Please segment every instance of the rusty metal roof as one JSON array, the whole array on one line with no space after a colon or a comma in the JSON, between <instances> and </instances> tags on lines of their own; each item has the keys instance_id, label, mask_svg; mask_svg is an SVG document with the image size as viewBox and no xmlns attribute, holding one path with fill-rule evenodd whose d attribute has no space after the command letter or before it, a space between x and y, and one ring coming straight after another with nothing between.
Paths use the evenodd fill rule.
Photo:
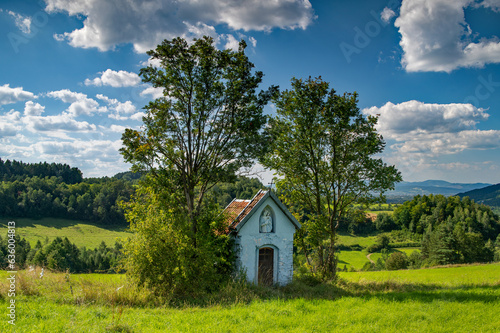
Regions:
<instances>
[{"instance_id":1,"label":"rusty metal roof","mask_svg":"<svg viewBox=\"0 0 500 333\"><path fill-rule=\"evenodd\" d=\"M226 221L227 225L231 228L235 228L251 211L256 205L265 195L268 192L261 190L250 200L235 199L224 209L224 213L227 217Z\"/></svg>"},{"instance_id":2,"label":"rusty metal roof","mask_svg":"<svg viewBox=\"0 0 500 333\"><path fill-rule=\"evenodd\" d=\"M226 216L226 222L227 228L225 232L228 233L234 231L238 231L246 222L252 214L252 211L260 206L260 202L264 202L264 198L270 197L278 206L288 218L293 225L298 229L301 228L300 224L272 191L267 191L261 190L250 200L234 199L224 210L223 212Z\"/></svg>"}]
</instances>

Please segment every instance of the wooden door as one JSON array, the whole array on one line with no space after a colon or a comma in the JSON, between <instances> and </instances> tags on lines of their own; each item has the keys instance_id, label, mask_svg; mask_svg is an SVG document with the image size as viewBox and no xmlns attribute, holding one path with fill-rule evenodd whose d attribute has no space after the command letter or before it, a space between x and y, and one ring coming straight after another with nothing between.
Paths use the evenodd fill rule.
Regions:
<instances>
[{"instance_id":1,"label":"wooden door","mask_svg":"<svg viewBox=\"0 0 500 333\"><path fill-rule=\"evenodd\" d=\"M274 268L274 250L271 248L261 248L259 251L258 279L258 283L265 285L272 285L274 281L273 282Z\"/></svg>"}]
</instances>

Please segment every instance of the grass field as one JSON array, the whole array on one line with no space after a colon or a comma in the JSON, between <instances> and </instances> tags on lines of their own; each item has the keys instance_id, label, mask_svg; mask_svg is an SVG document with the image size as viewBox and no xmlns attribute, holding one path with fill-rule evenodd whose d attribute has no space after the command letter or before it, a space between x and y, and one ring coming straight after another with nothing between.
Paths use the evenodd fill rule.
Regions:
<instances>
[{"instance_id":1,"label":"grass field","mask_svg":"<svg viewBox=\"0 0 500 333\"><path fill-rule=\"evenodd\" d=\"M494 332L498 332L500 312L500 264L484 265L402 271L341 273L341 282L337 285L320 285L313 287L297 282L283 288L266 288L234 284L223 289L215 298L196 305L188 302L175 307L158 304L152 305L148 293L131 286L123 275L71 275L47 273L42 280L32 272L19 272L15 331L5 318L0 322L0 332L177 332ZM0 308L6 310L8 298L6 292L4 271L0 276Z\"/></svg>"},{"instance_id":2,"label":"grass field","mask_svg":"<svg viewBox=\"0 0 500 333\"><path fill-rule=\"evenodd\" d=\"M377 239L377 236L358 236L345 233L340 233L337 237L337 243L349 246L355 245L357 244L364 248L376 243Z\"/></svg>"},{"instance_id":3,"label":"grass field","mask_svg":"<svg viewBox=\"0 0 500 333\"><path fill-rule=\"evenodd\" d=\"M73 243L80 247L85 246L92 249L98 247L103 240L109 246L113 246L117 238L126 237L131 234L123 227L104 227L91 224L87 222L53 218L44 218L39 220L19 218L13 219L0 219L0 234L3 238L7 233L7 222L12 220L16 222L16 234L28 240L33 247L39 239L43 243L47 237L50 241L58 237L67 237Z\"/></svg>"}]
</instances>

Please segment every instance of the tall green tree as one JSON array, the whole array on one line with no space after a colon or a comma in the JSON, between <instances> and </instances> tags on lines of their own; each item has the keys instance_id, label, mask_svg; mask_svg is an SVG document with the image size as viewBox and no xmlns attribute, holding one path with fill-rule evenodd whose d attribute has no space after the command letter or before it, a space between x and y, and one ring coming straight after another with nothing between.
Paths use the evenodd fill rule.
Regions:
<instances>
[{"instance_id":1,"label":"tall green tree","mask_svg":"<svg viewBox=\"0 0 500 333\"><path fill-rule=\"evenodd\" d=\"M374 202L382 197L383 191L394 188L394 183L401 180L401 176L394 166L388 166L381 159L373 156L383 151L385 144L381 136L375 129L377 118L372 116L365 117L357 107L357 93L339 95L320 78L309 80L292 79L292 89L284 91L273 98L277 111L277 116L270 121L269 132L271 138L270 151L262 161L266 167L276 170L278 177L276 184L283 194L283 199L288 203L300 208L304 215L302 247L311 265L310 257L314 252L319 272L326 278L334 278L336 273L335 241L338 227L345 217L351 205L356 202Z\"/></svg>"},{"instance_id":2,"label":"tall green tree","mask_svg":"<svg viewBox=\"0 0 500 333\"><path fill-rule=\"evenodd\" d=\"M182 191L183 197L180 206L185 207L191 226L193 238L198 230L198 217L201 213L205 194L214 184L231 179L240 168L249 166L262 148L260 132L267 120L261 111L271 96L268 92L255 93L264 75L259 71L252 73L253 65L244 53L246 45L244 41L240 42L238 51L226 50L222 51L217 49L212 38L204 37L189 45L183 38L177 38L171 41L166 40L154 50L149 51L147 55L161 63L160 67L150 66L140 70L143 81L163 90L163 96L151 102L145 107L147 114L143 119L145 128L141 131L127 129L122 137L124 146L121 151L126 160L133 165L133 171L149 172L157 185L169 191ZM164 180L173 178L174 182Z\"/></svg>"},{"instance_id":3,"label":"tall green tree","mask_svg":"<svg viewBox=\"0 0 500 333\"><path fill-rule=\"evenodd\" d=\"M204 235L207 231L207 210L213 209L207 203L206 194L217 183L232 180L241 168L250 167L256 157L261 154L265 143L261 138L261 133L267 119L263 114L263 108L270 99L272 90L256 92L263 76L262 72L253 72L253 65L244 53L246 45L242 40L237 51L217 49L212 38L204 37L189 45L182 37L170 41L166 40L154 50L148 52L149 56L160 63L160 67L150 66L140 70L143 81L163 90L163 96L149 103L145 108L147 112L142 131L127 129L122 137L123 145L121 151L126 161L132 164L132 171L148 174L144 187L166 205L163 223L173 226L164 234L173 237L186 237L190 240L187 246L197 249L206 248ZM148 222L146 218L133 223L143 225ZM152 221L157 220L159 216L150 216ZM148 213L154 214L154 210L144 210ZM202 257L194 251L193 257ZM149 229L141 226L138 231ZM143 200L144 204L149 205L148 200Z\"/></svg>"}]
</instances>

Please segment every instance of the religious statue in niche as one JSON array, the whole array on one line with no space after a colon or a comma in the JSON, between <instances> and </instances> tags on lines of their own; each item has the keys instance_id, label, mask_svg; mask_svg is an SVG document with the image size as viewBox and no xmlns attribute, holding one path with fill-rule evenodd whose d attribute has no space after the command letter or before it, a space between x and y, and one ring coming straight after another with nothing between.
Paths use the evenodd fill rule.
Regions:
<instances>
[{"instance_id":1,"label":"religious statue in niche","mask_svg":"<svg viewBox=\"0 0 500 333\"><path fill-rule=\"evenodd\" d=\"M269 233L273 231L273 222L272 213L269 208L265 208L267 209L264 209L260 217L260 232L263 233Z\"/></svg>"}]
</instances>

